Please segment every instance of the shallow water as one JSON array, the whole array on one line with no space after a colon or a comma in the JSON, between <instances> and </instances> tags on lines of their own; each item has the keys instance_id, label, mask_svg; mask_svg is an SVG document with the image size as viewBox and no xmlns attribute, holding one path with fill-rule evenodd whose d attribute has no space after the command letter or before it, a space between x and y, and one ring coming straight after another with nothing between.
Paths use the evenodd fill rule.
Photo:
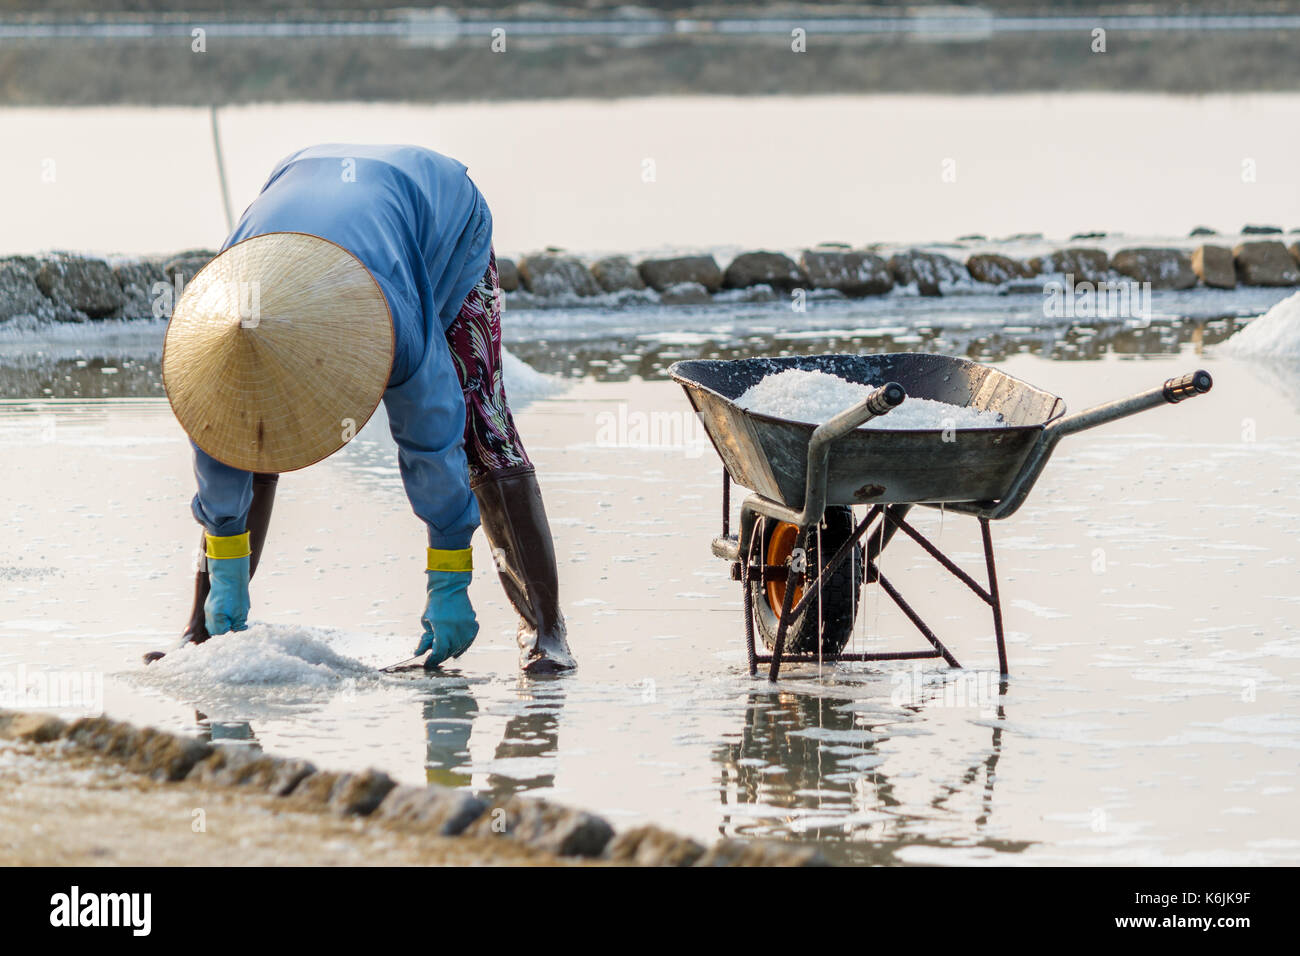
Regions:
<instances>
[{"instance_id":1,"label":"shallow water","mask_svg":"<svg viewBox=\"0 0 1300 956\"><path fill-rule=\"evenodd\" d=\"M1232 234L1247 222L1300 227L1300 199L1294 159L1300 144L1295 93L1178 96L1141 94L1050 93L995 96L860 95L856 96L658 97L608 101L572 100L428 105L355 103L257 105L222 109L218 117L234 216L252 200L279 159L314 142L403 142L446 151L466 163L494 209L497 250L517 255L555 244L581 253L738 245L796 250L819 242L937 242L977 230L991 237L1037 232L1060 241L1077 232L1108 231L1124 246L1144 236L1177 237L1202 224ZM8 184L0 254L57 248L106 253L171 253L190 247L216 248L227 233L208 114L203 108L0 108L0 180Z\"/></svg>"},{"instance_id":2,"label":"shallow water","mask_svg":"<svg viewBox=\"0 0 1300 956\"><path fill-rule=\"evenodd\" d=\"M775 340L760 324L790 321L760 309L695 313L693 334L665 323L651 340L626 334L645 315L511 313L515 351L568 381L563 391L525 404L519 426L539 467L557 542L572 643L583 667L568 678L525 680L516 674L512 618L479 535L473 595L483 628L475 648L440 676L376 673L412 653L423 603L422 529L410 513L380 421L329 461L283 478L264 563L253 585L253 626L145 669L140 654L173 645L188 608L196 530L187 508L193 485L184 439L156 387L156 328L81 330L82 338L11 339L0 356L0 454L11 513L0 553L0 675L75 675L109 714L307 757L328 768L382 767L406 782L433 781L499 794L526 790L604 813L619 827L650 821L706 839L723 832L817 841L838 861L925 863L1300 863L1300 831L1291 812L1300 775L1300 604L1294 543L1300 533L1300 397L1284 372L1214 354L1232 319L1157 322L1149 328L995 330L979 324L996 310L973 300L949 313L912 311L889 327L866 306L810 314L805 332ZM999 368L1061 394L1072 409L1135 392L1199 366L1216 376L1211 395L1067 439L1021 512L993 526L1013 675L1000 683L987 611L911 542L891 543L881 566L966 666L953 672L933 663L789 667L776 687L745 676L739 589L708 547L719 521L720 466L661 366L683 355L946 345L967 325L973 355L996 348ZM866 592L853 643L858 650L914 648L922 640L873 587ZM928 511L916 524L980 578L979 530L971 519Z\"/></svg>"}]
</instances>

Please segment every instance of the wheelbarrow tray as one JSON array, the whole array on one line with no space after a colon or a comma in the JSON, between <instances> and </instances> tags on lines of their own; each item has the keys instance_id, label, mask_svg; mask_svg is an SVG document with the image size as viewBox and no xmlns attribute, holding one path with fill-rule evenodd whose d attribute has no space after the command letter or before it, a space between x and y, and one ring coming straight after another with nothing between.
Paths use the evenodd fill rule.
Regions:
<instances>
[{"instance_id":1,"label":"wheelbarrow tray","mask_svg":"<svg viewBox=\"0 0 1300 956\"><path fill-rule=\"evenodd\" d=\"M930 353L888 353L867 355L837 354L732 360L693 360L674 363L668 374L684 388L733 482L796 510L804 500L809 443L816 426L750 411L735 404L742 394L766 376L790 369L817 370L860 384L900 383L910 398L923 398L1000 413L1008 425L990 428L924 429L858 428L836 441L827 460L826 504L981 502L996 501L1008 494L1047 424L1063 415L1066 406L1061 398L989 366L963 359Z\"/></svg>"}]
</instances>

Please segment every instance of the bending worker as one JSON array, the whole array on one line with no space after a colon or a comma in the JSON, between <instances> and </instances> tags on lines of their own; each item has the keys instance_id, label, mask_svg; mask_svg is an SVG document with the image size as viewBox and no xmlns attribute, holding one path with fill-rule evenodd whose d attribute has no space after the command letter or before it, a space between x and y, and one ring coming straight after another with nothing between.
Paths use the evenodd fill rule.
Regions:
<instances>
[{"instance_id":1,"label":"bending worker","mask_svg":"<svg viewBox=\"0 0 1300 956\"><path fill-rule=\"evenodd\" d=\"M186 287L167 330L162 369L168 400L193 443L197 486L191 510L203 529L203 555L183 644L246 628L250 581L261 557L279 474L315 463L347 443L383 400L396 444L402 480L414 512L428 527L426 604L417 656L428 651L427 668L464 654L479 629L469 595L472 534L481 521L508 597L519 614L520 668L531 674L574 668L559 602L554 547L535 473L507 405L501 366L501 304L489 209L461 163L432 151L412 146L323 145L305 149L280 162L219 253Z\"/></svg>"}]
</instances>

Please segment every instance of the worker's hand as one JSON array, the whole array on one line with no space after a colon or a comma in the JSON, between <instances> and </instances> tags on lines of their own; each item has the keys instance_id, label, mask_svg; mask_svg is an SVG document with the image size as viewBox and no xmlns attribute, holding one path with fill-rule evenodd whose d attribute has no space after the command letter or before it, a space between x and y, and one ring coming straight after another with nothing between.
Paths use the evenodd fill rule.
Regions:
<instances>
[{"instance_id":1,"label":"worker's hand","mask_svg":"<svg viewBox=\"0 0 1300 956\"><path fill-rule=\"evenodd\" d=\"M467 591L471 579L470 550L448 551L429 549L429 566L427 572L427 605L421 620L424 632L415 655L430 652L424 663L427 668L436 667L448 659L458 657L470 647L478 632L478 625Z\"/></svg>"},{"instance_id":2,"label":"worker's hand","mask_svg":"<svg viewBox=\"0 0 1300 956\"><path fill-rule=\"evenodd\" d=\"M241 631L247 629L247 617L250 609L249 588L250 566L249 534L226 537L207 536L207 564L210 583L210 590L204 605L206 629L211 636L233 631Z\"/></svg>"}]
</instances>

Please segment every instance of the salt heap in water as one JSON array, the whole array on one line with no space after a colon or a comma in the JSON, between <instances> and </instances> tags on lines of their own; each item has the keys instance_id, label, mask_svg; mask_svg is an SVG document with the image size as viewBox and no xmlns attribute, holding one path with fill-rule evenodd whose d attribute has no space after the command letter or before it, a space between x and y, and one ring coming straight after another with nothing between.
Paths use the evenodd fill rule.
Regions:
<instances>
[{"instance_id":1,"label":"salt heap in water","mask_svg":"<svg viewBox=\"0 0 1300 956\"><path fill-rule=\"evenodd\" d=\"M246 630L227 634L200 644L187 644L148 667L147 675L196 690L209 690L219 685L270 686L290 686L298 688L330 688L351 679L374 675L372 669L357 661L333 652L322 639L331 633L324 629L255 623Z\"/></svg>"},{"instance_id":2,"label":"salt heap in water","mask_svg":"<svg viewBox=\"0 0 1300 956\"><path fill-rule=\"evenodd\" d=\"M1293 358L1300 357L1300 293L1296 293L1276 304L1262 316L1248 324L1245 328L1231 337L1226 345L1226 351L1240 355L1254 355Z\"/></svg>"},{"instance_id":3,"label":"salt heap in water","mask_svg":"<svg viewBox=\"0 0 1300 956\"><path fill-rule=\"evenodd\" d=\"M758 413L795 421L819 424L866 398L878 386L857 383L820 371L795 368L769 375L743 393L735 402L738 406ZM1000 413L909 396L889 413L872 419L861 427L883 429L927 429L1004 427L1008 424Z\"/></svg>"}]
</instances>

